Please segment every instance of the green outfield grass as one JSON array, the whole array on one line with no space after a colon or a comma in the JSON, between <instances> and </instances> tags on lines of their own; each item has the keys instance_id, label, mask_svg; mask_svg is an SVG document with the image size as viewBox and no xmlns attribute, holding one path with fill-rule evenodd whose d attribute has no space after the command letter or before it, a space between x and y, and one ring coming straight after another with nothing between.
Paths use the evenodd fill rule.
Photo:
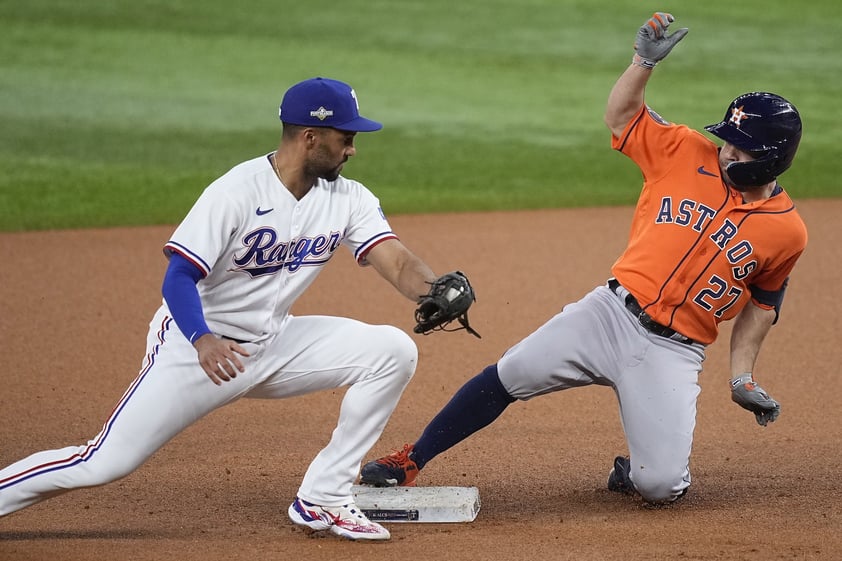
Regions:
<instances>
[{"instance_id":1,"label":"green outfield grass","mask_svg":"<svg viewBox=\"0 0 842 561\"><path fill-rule=\"evenodd\" d=\"M363 114L386 123L383 132L358 136L358 153L343 173L364 182L379 196L387 213L632 204L640 187L640 173L630 161L611 150L602 115L608 91L629 61L636 28L656 9L671 10L691 33L656 70L647 93L648 102L666 118L698 128L720 119L732 97L755 88L780 93L798 105L806 124L803 142L794 167L781 180L795 198L842 197L838 154L842 141L842 8L838 0L818 0L804 4L747 0L741 2L676 0L660 6L632 0L599 3L571 0L421 0L199 1L0 0L0 229L8 231L73 227L178 223L205 185L236 163L274 149L278 138L277 106L286 87L316 74L346 80L357 89Z\"/></svg>"}]
</instances>

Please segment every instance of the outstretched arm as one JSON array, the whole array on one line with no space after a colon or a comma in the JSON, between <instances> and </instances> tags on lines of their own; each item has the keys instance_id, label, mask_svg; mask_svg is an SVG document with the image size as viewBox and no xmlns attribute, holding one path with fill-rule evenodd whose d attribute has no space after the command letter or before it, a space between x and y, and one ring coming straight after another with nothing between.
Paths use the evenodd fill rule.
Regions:
<instances>
[{"instance_id":1,"label":"outstretched arm","mask_svg":"<svg viewBox=\"0 0 842 561\"><path fill-rule=\"evenodd\" d=\"M396 239L390 239L375 245L366 255L366 259L382 277L392 284L399 292L412 301L417 303L421 297L429 292L430 284L437 278L432 270L418 257Z\"/></svg>"},{"instance_id":2,"label":"outstretched arm","mask_svg":"<svg viewBox=\"0 0 842 561\"><path fill-rule=\"evenodd\" d=\"M619 78L613 87L609 95L604 120L614 136L619 138L628 123L639 110L644 102L644 93L645 87L652 73L652 69L642 67L632 63Z\"/></svg>"},{"instance_id":3,"label":"outstretched arm","mask_svg":"<svg viewBox=\"0 0 842 561\"><path fill-rule=\"evenodd\" d=\"M619 137L627 124L644 103L644 90L654 68L688 32L687 28L680 29L667 36L667 29L674 19L670 13L657 12L639 28L634 46L635 52L632 63L620 77L613 87L609 96L604 121L615 137Z\"/></svg>"},{"instance_id":4,"label":"outstretched arm","mask_svg":"<svg viewBox=\"0 0 842 561\"><path fill-rule=\"evenodd\" d=\"M453 271L437 278L433 272L423 261L412 253L398 239L390 239L373 247L366 256L366 260L387 280L405 296L418 304L415 313L416 325L413 332L426 334L438 330L456 331L463 328L476 337L482 338L468 323L467 310L477 298L466 276L461 271ZM455 319L462 327L453 329L444 329Z\"/></svg>"}]
</instances>

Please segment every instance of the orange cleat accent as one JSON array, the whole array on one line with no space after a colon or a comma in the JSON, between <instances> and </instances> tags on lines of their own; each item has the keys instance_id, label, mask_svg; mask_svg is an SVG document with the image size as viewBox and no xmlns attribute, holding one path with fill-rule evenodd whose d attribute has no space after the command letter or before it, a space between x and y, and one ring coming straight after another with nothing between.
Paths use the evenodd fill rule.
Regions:
<instances>
[{"instance_id":1,"label":"orange cleat accent","mask_svg":"<svg viewBox=\"0 0 842 561\"><path fill-rule=\"evenodd\" d=\"M403 449L373 461L366 463L361 470L360 483L377 487L392 487L401 486L412 487L416 486L416 480L419 470L412 456L414 445L404 444Z\"/></svg>"}]
</instances>

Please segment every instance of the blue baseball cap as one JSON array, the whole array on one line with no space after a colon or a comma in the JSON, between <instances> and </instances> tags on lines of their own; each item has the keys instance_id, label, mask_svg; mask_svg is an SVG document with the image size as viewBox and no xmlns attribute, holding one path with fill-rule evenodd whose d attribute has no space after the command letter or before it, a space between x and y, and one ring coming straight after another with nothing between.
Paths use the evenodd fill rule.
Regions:
<instances>
[{"instance_id":1,"label":"blue baseball cap","mask_svg":"<svg viewBox=\"0 0 842 561\"><path fill-rule=\"evenodd\" d=\"M382 129L382 124L359 115L359 106L355 91L348 84L328 78L316 77L295 84L285 93L279 109L279 117L282 122L301 126L330 127L342 130L360 132L372 132Z\"/></svg>"}]
</instances>

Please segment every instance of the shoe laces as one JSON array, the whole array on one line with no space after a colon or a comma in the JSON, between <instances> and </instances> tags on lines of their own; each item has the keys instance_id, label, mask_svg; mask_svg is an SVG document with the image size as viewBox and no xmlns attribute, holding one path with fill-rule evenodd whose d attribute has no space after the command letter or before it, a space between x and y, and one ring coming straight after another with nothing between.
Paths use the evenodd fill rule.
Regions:
<instances>
[{"instance_id":1,"label":"shoe laces","mask_svg":"<svg viewBox=\"0 0 842 561\"><path fill-rule=\"evenodd\" d=\"M409 444L405 444L402 450L397 451L376 461L378 463L392 467L402 468L413 461L408 455L413 451L414 445Z\"/></svg>"}]
</instances>

